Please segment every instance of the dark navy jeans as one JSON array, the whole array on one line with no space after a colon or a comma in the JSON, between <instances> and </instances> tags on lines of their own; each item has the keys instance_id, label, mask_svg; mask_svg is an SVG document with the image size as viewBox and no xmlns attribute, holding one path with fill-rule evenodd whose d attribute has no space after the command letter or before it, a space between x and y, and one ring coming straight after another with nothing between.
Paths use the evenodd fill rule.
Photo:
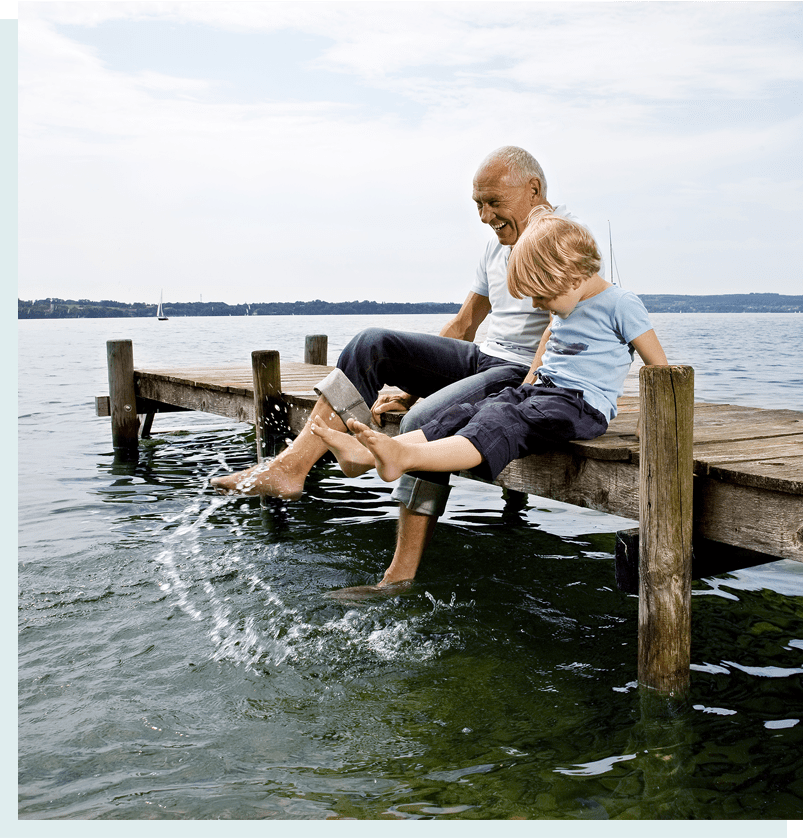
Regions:
<instances>
[{"instance_id":1,"label":"dark navy jeans","mask_svg":"<svg viewBox=\"0 0 803 838\"><path fill-rule=\"evenodd\" d=\"M454 404L422 428L427 440L434 440L457 435L467 437L483 457L484 463L474 470L480 476L494 481L504 468L514 459L552 449L558 444L576 439L593 439L605 433L609 422L603 414L584 400L582 391L557 387L545 378L543 383L508 388L475 404Z\"/></svg>"},{"instance_id":2,"label":"dark navy jeans","mask_svg":"<svg viewBox=\"0 0 803 838\"><path fill-rule=\"evenodd\" d=\"M519 386L530 367L493 357L484 353L472 342L437 336L376 328L370 328L361 332L350 341L341 353L337 365L355 386L369 407L374 403L381 388L386 385L397 387L421 398L402 419L401 432L407 432L420 428L453 404L473 404L510 386ZM419 473L402 476L392 496L415 511L425 514L440 514L448 489L449 473ZM440 493L436 487L416 487L414 482L422 480L444 488ZM428 499L419 505L414 500L419 496ZM440 497L439 501L431 502L432 497Z\"/></svg>"}]
</instances>

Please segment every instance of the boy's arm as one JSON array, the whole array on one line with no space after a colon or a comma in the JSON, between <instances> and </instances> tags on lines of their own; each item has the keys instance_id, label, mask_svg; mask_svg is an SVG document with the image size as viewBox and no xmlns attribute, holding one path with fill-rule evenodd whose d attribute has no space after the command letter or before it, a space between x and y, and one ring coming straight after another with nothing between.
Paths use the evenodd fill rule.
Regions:
<instances>
[{"instance_id":1,"label":"boy's arm","mask_svg":"<svg viewBox=\"0 0 803 838\"><path fill-rule=\"evenodd\" d=\"M654 330L649 330L631 342L634 347L646 365L650 365L663 366L668 365L668 360ZM641 423L641 414L639 413L636 430L636 437L640 439Z\"/></svg>"},{"instance_id":2,"label":"boy's arm","mask_svg":"<svg viewBox=\"0 0 803 838\"><path fill-rule=\"evenodd\" d=\"M529 371L522 381L523 384L533 384L536 378L538 369L542 364L543 355L548 341L551 335L551 330L550 328L552 315L551 314L549 324L545 329L540 342Z\"/></svg>"},{"instance_id":3,"label":"boy's arm","mask_svg":"<svg viewBox=\"0 0 803 838\"><path fill-rule=\"evenodd\" d=\"M633 340L631 342L633 346L643 361L645 365L649 365L664 366L668 365L668 360L654 330L651 329Z\"/></svg>"}]
</instances>

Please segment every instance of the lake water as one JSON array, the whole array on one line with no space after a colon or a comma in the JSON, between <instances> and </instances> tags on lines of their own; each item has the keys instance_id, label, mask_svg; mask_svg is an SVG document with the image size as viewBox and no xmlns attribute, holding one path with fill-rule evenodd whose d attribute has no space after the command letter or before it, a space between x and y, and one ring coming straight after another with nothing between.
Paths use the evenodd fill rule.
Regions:
<instances>
[{"instance_id":1,"label":"lake water","mask_svg":"<svg viewBox=\"0 0 803 838\"><path fill-rule=\"evenodd\" d=\"M344 480L335 464L318 464L300 501L264 510L257 499L220 498L208 488L211 475L252 463L253 431L220 418L191 413L160 415L136 465L114 464L108 419L94 417L93 396L107 394L105 340L131 337L136 364L249 363L251 349L276 348L289 360L302 359L305 334L328 333L330 360L362 326L377 324L436 333L445 318L436 315L400 317L273 317L19 322L19 818L24 819L697 819L794 819L803 817L803 564L783 561L694 583L691 693L688 705L664 714L643 699L636 687L637 598L617 591L613 576L614 532L632 522L531 497L525 510L506 505L499 489L459 479L414 587L403 596L355 605L325 598L332 589L376 581L389 560L397 516L388 485L372 476ZM694 365L697 399L803 410L800 315L677 315L653 316L671 362Z\"/></svg>"}]
</instances>

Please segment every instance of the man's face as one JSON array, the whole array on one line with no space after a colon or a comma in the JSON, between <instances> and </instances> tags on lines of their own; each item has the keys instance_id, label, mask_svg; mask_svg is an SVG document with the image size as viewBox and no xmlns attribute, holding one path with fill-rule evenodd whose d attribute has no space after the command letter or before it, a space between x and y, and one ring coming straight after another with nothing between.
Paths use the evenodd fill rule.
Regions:
<instances>
[{"instance_id":1,"label":"man's face","mask_svg":"<svg viewBox=\"0 0 803 838\"><path fill-rule=\"evenodd\" d=\"M503 245L514 245L525 228L529 213L534 206L547 203L542 196L541 185L538 178L532 178L525 184L513 185L507 168L502 162L494 162L480 169L475 176L473 184L473 199L477 206L481 221L491 226Z\"/></svg>"}]
</instances>

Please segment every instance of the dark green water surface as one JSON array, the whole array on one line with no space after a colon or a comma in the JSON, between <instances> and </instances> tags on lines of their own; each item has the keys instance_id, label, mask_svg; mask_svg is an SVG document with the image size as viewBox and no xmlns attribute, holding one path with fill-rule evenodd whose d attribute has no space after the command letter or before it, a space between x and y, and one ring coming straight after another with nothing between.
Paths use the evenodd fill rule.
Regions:
<instances>
[{"instance_id":1,"label":"dark green water surface","mask_svg":"<svg viewBox=\"0 0 803 838\"><path fill-rule=\"evenodd\" d=\"M636 685L637 598L619 592L614 585L614 529L629 522L532 498L523 510L495 488L459 480L415 584L405 593L385 599L344 602L326 596L333 589L376 581L389 560L397 517L389 486L370 476L345 481L333 463L315 467L301 501L262 509L258 500L221 498L209 490L209 477L223 468L242 468L253 456L253 435L235 427L204 427L200 419L143 445L137 465L114 464L106 423L91 416L92 386L81 385L77 370L20 398L19 729L19 818L55 819L794 819L803 817L803 564L782 562L694 583L692 671L689 701L670 706L642 695Z\"/></svg>"}]
</instances>

